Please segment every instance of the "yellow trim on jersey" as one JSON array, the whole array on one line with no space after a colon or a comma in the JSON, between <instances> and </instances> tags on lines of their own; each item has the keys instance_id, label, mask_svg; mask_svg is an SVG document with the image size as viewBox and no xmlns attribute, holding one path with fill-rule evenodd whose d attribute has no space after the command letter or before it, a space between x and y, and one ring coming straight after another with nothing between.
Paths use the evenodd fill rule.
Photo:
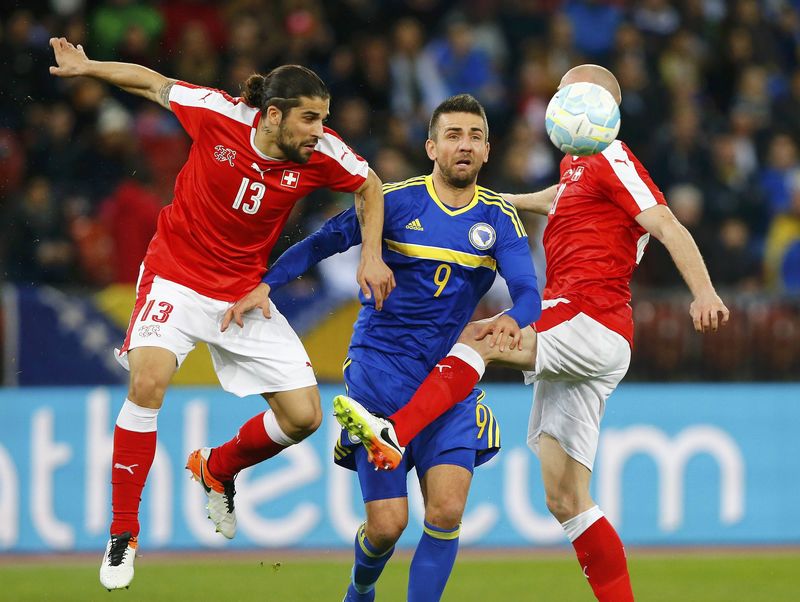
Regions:
<instances>
[{"instance_id":1,"label":"yellow trim on jersey","mask_svg":"<svg viewBox=\"0 0 800 602\"><path fill-rule=\"evenodd\" d=\"M484 390L479 389L479 393L477 396L476 401L480 403L485 398L486 394Z\"/></svg>"},{"instance_id":2,"label":"yellow trim on jersey","mask_svg":"<svg viewBox=\"0 0 800 602\"><path fill-rule=\"evenodd\" d=\"M479 196L494 200L498 200L508 209L512 212L518 222L522 228L522 221L515 206L511 202L507 200L498 193L484 187L478 186L479 192Z\"/></svg>"},{"instance_id":3,"label":"yellow trim on jersey","mask_svg":"<svg viewBox=\"0 0 800 602\"><path fill-rule=\"evenodd\" d=\"M427 190L430 196L439 207L447 214L451 216L455 216L467 212L478 204L478 187L476 186L473 198L466 206L456 209L452 209L446 206L439 198L434 188L432 180L432 176L428 175L424 179Z\"/></svg>"},{"instance_id":4,"label":"yellow trim on jersey","mask_svg":"<svg viewBox=\"0 0 800 602\"><path fill-rule=\"evenodd\" d=\"M460 536L461 524L454 532L444 532L433 530L429 528L423 524L423 528L424 532L433 538L441 540L451 540L456 539Z\"/></svg>"},{"instance_id":5,"label":"yellow trim on jersey","mask_svg":"<svg viewBox=\"0 0 800 602\"><path fill-rule=\"evenodd\" d=\"M410 186L421 185L425 183L425 176L418 176L406 180L401 182L391 183L386 183L382 185L382 190L384 194L398 190Z\"/></svg>"},{"instance_id":6,"label":"yellow trim on jersey","mask_svg":"<svg viewBox=\"0 0 800 602\"><path fill-rule=\"evenodd\" d=\"M477 255L445 248L397 242L388 239L384 239L389 250L393 251L406 256L413 257L457 264L471 268L484 267L492 270L496 270L496 260L490 256Z\"/></svg>"},{"instance_id":7,"label":"yellow trim on jersey","mask_svg":"<svg viewBox=\"0 0 800 602\"><path fill-rule=\"evenodd\" d=\"M343 363L342 367L342 371L344 372L348 366L352 363L352 359L348 357L347 356Z\"/></svg>"},{"instance_id":8,"label":"yellow trim on jersey","mask_svg":"<svg viewBox=\"0 0 800 602\"><path fill-rule=\"evenodd\" d=\"M514 207L499 196L489 196L484 191L480 191L478 197L482 203L499 207L502 212L506 214L510 218L518 236L519 237L527 236L525 229Z\"/></svg>"}]
</instances>

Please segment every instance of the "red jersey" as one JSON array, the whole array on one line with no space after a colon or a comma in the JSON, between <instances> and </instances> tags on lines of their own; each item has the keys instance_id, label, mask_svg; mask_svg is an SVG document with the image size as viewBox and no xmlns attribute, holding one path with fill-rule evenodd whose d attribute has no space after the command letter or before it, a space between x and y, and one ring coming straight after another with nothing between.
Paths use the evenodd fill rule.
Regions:
<instances>
[{"instance_id":1,"label":"red jersey","mask_svg":"<svg viewBox=\"0 0 800 602\"><path fill-rule=\"evenodd\" d=\"M270 158L258 150L254 143L260 111L218 90L176 82L170 92L170 107L193 141L188 159L176 179L173 202L161 210L155 235L149 245L144 261L147 268L157 275L190 288L203 295L223 301L235 301L255 287L265 272L269 256L295 203L318 187L352 193L362 185L368 175L368 164L351 150L332 130L326 128L308 162L304 164Z\"/></svg>"},{"instance_id":2,"label":"red jersey","mask_svg":"<svg viewBox=\"0 0 800 602\"><path fill-rule=\"evenodd\" d=\"M546 261L546 284L543 299L566 298L577 309L624 337L632 344L633 337L630 280L649 240L649 234L634 219L639 213L658 204L666 205L664 197L645 169L623 142L617 140L601 153L587 157L565 156L560 165L561 173L560 183L543 236Z\"/></svg>"}]
</instances>

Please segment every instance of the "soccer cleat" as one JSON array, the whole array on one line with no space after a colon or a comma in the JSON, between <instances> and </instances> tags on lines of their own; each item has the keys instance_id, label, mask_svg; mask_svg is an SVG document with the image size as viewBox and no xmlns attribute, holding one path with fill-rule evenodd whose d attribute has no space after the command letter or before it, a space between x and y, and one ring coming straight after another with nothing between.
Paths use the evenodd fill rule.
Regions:
<instances>
[{"instance_id":1,"label":"soccer cleat","mask_svg":"<svg viewBox=\"0 0 800 602\"><path fill-rule=\"evenodd\" d=\"M192 452L188 458L186 467L191 473L191 477L202 485L208 497L208 503L206 507L208 511L208 517L214 523L217 532L221 533L225 538L231 539L235 536L236 528L236 519L234 511L234 500L235 490L233 481L222 482L211 475L208 469L208 459L212 450L206 447Z\"/></svg>"},{"instance_id":2,"label":"soccer cleat","mask_svg":"<svg viewBox=\"0 0 800 602\"><path fill-rule=\"evenodd\" d=\"M107 544L105 554L101 564L99 575L101 584L108 590L128 588L134 576L134 561L138 548L137 538L131 536L131 532L127 531L117 535L112 534Z\"/></svg>"},{"instance_id":3,"label":"soccer cleat","mask_svg":"<svg viewBox=\"0 0 800 602\"><path fill-rule=\"evenodd\" d=\"M367 451L369 461L379 470L392 470L398 467L401 461L405 450L399 445L392 421L373 414L352 398L340 394L333 399L334 415L339 423L352 436L359 438Z\"/></svg>"}]
</instances>

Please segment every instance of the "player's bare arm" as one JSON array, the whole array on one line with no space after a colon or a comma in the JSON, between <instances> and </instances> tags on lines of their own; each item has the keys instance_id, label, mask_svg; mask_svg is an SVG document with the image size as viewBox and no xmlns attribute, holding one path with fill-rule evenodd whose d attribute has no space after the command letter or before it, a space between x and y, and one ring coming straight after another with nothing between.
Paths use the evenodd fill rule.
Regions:
<instances>
[{"instance_id":1,"label":"player's bare arm","mask_svg":"<svg viewBox=\"0 0 800 602\"><path fill-rule=\"evenodd\" d=\"M220 328L221 332L225 332L233 320L241 329L244 326L243 321L243 315L248 312L256 308L261 308L264 317L268 319L271 318L269 294L271 289L268 284L261 282L252 291L232 305L225 313Z\"/></svg>"},{"instance_id":2,"label":"player's bare arm","mask_svg":"<svg viewBox=\"0 0 800 602\"><path fill-rule=\"evenodd\" d=\"M74 45L65 38L50 38L50 45L53 49L57 66L51 66L49 70L52 75L67 78L79 76L87 76L102 80L117 86L130 93L144 97L170 110L169 92L176 80L168 78L146 67L129 63L98 61L90 60L81 45Z\"/></svg>"},{"instance_id":3,"label":"player's bare arm","mask_svg":"<svg viewBox=\"0 0 800 602\"><path fill-rule=\"evenodd\" d=\"M556 195L558 186L554 185L544 190L530 193L518 194L503 193L502 195L505 200L513 204L518 211L527 211L543 215L548 215L554 199Z\"/></svg>"},{"instance_id":4,"label":"player's bare arm","mask_svg":"<svg viewBox=\"0 0 800 602\"><path fill-rule=\"evenodd\" d=\"M384 301L395 287L394 275L382 259L382 238L384 205L381 179L370 169L364 184L355 192L355 205L362 236L362 247L360 263L357 274L357 279L365 298L370 299L374 293L376 310L381 310Z\"/></svg>"},{"instance_id":5,"label":"player's bare arm","mask_svg":"<svg viewBox=\"0 0 800 602\"><path fill-rule=\"evenodd\" d=\"M640 213L636 218L637 222L651 234L664 244L694 297L689 309L696 332L716 331L720 325L725 325L729 319L729 311L714 289L702 257L692 236L665 205L657 205Z\"/></svg>"}]
</instances>

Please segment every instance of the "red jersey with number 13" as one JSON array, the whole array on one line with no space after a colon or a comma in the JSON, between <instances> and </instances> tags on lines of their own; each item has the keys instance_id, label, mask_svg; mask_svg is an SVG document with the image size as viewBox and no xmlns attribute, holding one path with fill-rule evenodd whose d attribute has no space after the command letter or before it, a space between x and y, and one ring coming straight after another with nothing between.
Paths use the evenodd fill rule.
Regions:
<instances>
[{"instance_id":1,"label":"red jersey with number 13","mask_svg":"<svg viewBox=\"0 0 800 602\"><path fill-rule=\"evenodd\" d=\"M625 144L617 140L601 153L587 157L565 156L561 163L560 183L543 238L547 267L543 299L567 298L574 307L624 337L632 344L633 338L630 280L649 240L649 233L634 219L639 213L658 204L666 205L664 197L645 169Z\"/></svg>"},{"instance_id":2,"label":"red jersey with number 13","mask_svg":"<svg viewBox=\"0 0 800 602\"><path fill-rule=\"evenodd\" d=\"M176 82L170 92L170 107L193 141L188 159L176 179L173 202L161 210L155 235L150 243L144 262L146 267L158 276L188 287L203 295L223 301L235 301L255 287L265 272L269 256L295 203L315 189L328 188L336 191L353 192L363 184L368 172L367 162L357 155L331 130L326 128L308 162L304 164L270 158L259 151L254 143L260 111L218 90Z\"/></svg>"}]
</instances>

